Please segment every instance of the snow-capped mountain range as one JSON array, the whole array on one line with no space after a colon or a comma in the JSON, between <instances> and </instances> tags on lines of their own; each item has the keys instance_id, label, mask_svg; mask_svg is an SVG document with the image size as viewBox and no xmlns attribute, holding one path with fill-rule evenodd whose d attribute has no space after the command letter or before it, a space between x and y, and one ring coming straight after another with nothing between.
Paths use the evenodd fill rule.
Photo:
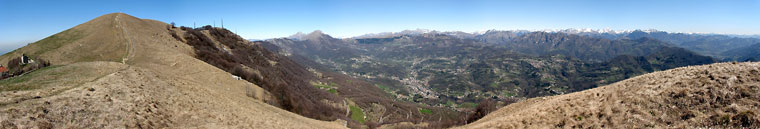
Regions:
<instances>
[{"instance_id":1,"label":"snow-capped mountain range","mask_svg":"<svg viewBox=\"0 0 760 129\"><path fill-rule=\"evenodd\" d=\"M562 33L584 35L595 35L599 34L624 36L631 33L636 31L648 33L660 32L673 33L691 34L710 35L724 35L736 37L759 37L756 35L743 35L721 34L710 33L688 32L670 32L662 31L655 29L646 29L624 30L617 30L608 28L600 29L585 28L581 29L573 28L567 29L555 29L533 30L494 30L496 29L471 32L453 31L447 31L443 32L434 30L427 29L423 29L405 30L398 32L390 32L372 33L356 36L351 38L357 39L366 38L384 38L405 35L418 35L428 33L444 34L449 35L460 37L460 36L467 37L485 34L489 32L500 31L504 31L516 33L543 32L554 33ZM305 35L300 32L290 37L300 35Z\"/></svg>"}]
</instances>

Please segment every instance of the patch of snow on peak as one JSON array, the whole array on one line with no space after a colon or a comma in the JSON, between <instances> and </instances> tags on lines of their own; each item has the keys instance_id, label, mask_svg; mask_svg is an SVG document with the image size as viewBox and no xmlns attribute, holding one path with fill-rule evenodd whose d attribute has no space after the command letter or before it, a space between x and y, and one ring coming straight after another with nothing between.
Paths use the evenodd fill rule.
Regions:
<instances>
[{"instance_id":1,"label":"patch of snow on peak","mask_svg":"<svg viewBox=\"0 0 760 129\"><path fill-rule=\"evenodd\" d=\"M303 38L307 35L302 32L297 32L297 33L292 35L286 38L298 40L304 39Z\"/></svg>"}]
</instances>

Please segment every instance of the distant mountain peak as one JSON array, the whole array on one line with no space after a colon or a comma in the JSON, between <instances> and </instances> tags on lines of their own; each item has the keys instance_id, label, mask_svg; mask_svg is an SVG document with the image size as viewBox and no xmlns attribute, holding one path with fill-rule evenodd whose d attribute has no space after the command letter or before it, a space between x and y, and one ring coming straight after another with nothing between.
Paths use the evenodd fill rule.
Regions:
<instances>
[{"instance_id":1,"label":"distant mountain peak","mask_svg":"<svg viewBox=\"0 0 760 129\"><path fill-rule=\"evenodd\" d=\"M603 34L605 33L610 34L616 34L629 33L633 31L629 30L615 30L608 27L607 28L601 29L586 28L580 29L572 28L561 30L557 30L554 32L560 32L572 34L586 33Z\"/></svg>"},{"instance_id":2,"label":"distant mountain peak","mask_svg":"<svg viewBox=\"0 0 760 129\"><path fill-rule=\"evenodd\" d=\"M301 40L318 40L322 38L334 38L330 36L326 34L325 34L320 30L316 30L306 34L302 32L299 32L288 37L287 37L288 39Z\"/></svg>"},{"instance_id":3,"label":"distant mountain peak","mask_svg":"<svg viewBox=\"0 0 760 129\"><path fill-rule=\"evenodd\" d=\"M637 29L631 32L640 32L647 33L660 32L664 32L666 31L662 31L654 29Z\"/></svg>"},{"instance_id":4,"label":"distant mountain peak","mask_svg":"<svg viewBox=\"0 0 760 129\"><path fill-rule=\"evenodd\" d=\"M301 40L316 40L325 39L329 39L334 38L330 36L326 34L325 34L320 30L316 30L312 32L303 37Z\"/></svg>"},{"instance_id":5,"label":"distant mountain peak","mask_svg":"<svg viewBox=\"0 0 760 129\"><path fill-rule=\"evenodd\" d=\"M320 30L313 30L315 31L311 32L305 36L317 36L326 35Z\"/></svg>"},{"instance_id":6,"label":"distant mountain peak","mask_svg":"<svg viewBox=\"0 0 760 129\"><path fill-rule=\"evenodd\" d=\"M438 31L427 29L422 29L418 28L414 30L404 30L400 32L397 33L404 34L422 34L427 33L436 32Z\"/></svg>"},{"instance_id":7,"label":"distant mountain peak","mask_svg":"<svg viewBox=\"0 0 760 129\"><path fill-rule=\"evenodd\" d=\"M292 39L299 40L306 36L307 35L302 32L297 32L297 33L292 35L286 38Z\"/></svg>"},{"instance_id":8,"label":"distant mountain peak","mask_svg":"<svg viewBox=\"0 0 760 129\"><path fill-rule=\"evenodd\" d=\"M385 38L397 36L406 35L421 35L427 33L438 33L438 31L427 29L426 29L416 28L418 29L410 30L409 29L398 32L387 32L375 33L371 33L353 37L354 38Z\"/></svg>"}]
</instances>

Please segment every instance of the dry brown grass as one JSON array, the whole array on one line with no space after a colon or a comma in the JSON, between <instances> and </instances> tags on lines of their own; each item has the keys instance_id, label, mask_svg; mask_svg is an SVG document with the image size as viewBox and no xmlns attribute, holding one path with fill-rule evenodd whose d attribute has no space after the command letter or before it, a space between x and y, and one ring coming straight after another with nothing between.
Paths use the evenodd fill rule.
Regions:
<instances>
[{"instance_id":1,"label":"dry brown grass","mask_svg":"<svg viewBox=\"0 0 760 129\"><path fill-rule=\"evenodd\" d=\"M328 104L341 102L338 96L316 88L310 85L307 81L315 77L303 67L287 58L271 52L265 49L258 44L254 44L223 28L214 28L208 25L200 28L192 29L181 27L186 31L179 31L184 35L183 39L177 41L186 41L187 45L193 46L197 58L250 82L258 85L267 90L275 99L271 103L284 109L307 117L322 120L334 120L343 115L343 111ZM330 101L324 104L325 99Z\"/></svg>"},{"instance_id":2,"label":"dry brown grass","mask_svg":"<svg viewBox=\"0 0 760 129\"><path fill-rule=\"evenodd\" d=\"M126 53L125 48L127 44L125 44L126 41L124 32L119 30L119 26L114 19L116 15L104 15L99 17L41 40L27 45L18 49L0 56L0 64L5 64L11 59L25 54L29 56L49 61L52 65L63 65L77 62L96 61L119 61Z\"/></svg>"},{"instance_id":3,"label":"dry brown grass","mask_svg":"<svg viewBox=\"0 0 760 129\"><path fill-rule=\"evenodd\" d=\"M86 67L74 70L73 75L56 76L57 85L43 86L41 90L13 91L0 91L0 99L13 103L0 106L0 128L44 128L48 127L59 128L345 128L342 124L311 119L280 109L262 102L261 99L269 98L267 92L255 85L245 81L233 79L230 74L195 58L191 47L173 38L165 27L169 24L157 21L137 18L125 14L115 13L102 16L74 28L84 32L101 32L99 33L85 33L83 38L74 42L41 54L59 67L47 71L54 71L92 61L81 58L90 55L99 55L93 60L104 60L111 65ZM103 76L76 76L84 71L101 70L107 71L116 66L116 70L94 74ZM33 46L28 46L15 52L34 53ZM246 96L246 93L252 93L262 97L258 99ZM54 94L48 94L46 88L60 90ZM120 60L125 57L129 59L123 65ZM32 80L36 79L49 80L45 78L31 77ZM29 95L34 96L30 99L21 99ZM67 79L78 83L65 83ZM107 36L113 34L121 34L115 37ZM93 26L110 24L114 26ZM96 37L109 37L109 39L101 39ZM7 59L7 53L0 60ZM118 58L112 61L111 56ZM21 93L25 95L12 96ZM108 47L111 45L121 47ZM118 16L119 22L115 20ZM81 43L82 47L77 47Z\"/></svg>"},{"instance_id":4,"label":"dry brown grass","mask_svg":"<svg viewBox=\"0 0 760 129\"><path fill-rule=\"evenodd\" d=\"M730 127L743 127L756 128L760 127L760 116L758 108L760 104L760 63L756 62L749 63L720 63L708 65L684 67L642 75L613 84L570 94L530 99L507 106L471 124L459 128L624 128L661 128Z\"/></svg>"}]
</instances>

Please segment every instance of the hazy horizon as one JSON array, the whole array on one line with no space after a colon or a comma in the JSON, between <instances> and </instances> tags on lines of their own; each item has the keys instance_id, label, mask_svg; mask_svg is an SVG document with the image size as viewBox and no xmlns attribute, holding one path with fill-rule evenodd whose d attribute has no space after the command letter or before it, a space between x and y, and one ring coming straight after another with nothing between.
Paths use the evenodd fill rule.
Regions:
<instances>
[{"instance_id":1,"label":"hazy horizon","mask_svg":"<svg viewBox=\"0 0 760 129\"><path fill-rule=\"evenodd\" d=\"M487 0L475 1L342 1L338 0L318 1L214 1L213 3L204 1L118 1L0 1L0 27L5 28L0 34L0 53L4 53L85 22L99 16L110 13L121 12L138 17L157 20L168 23L175 22L178 26L209 25L220 25L223 18L225 27L247 39L264 39L284 37L300 32L307 33L318 30L335 37L346 38L370 33L397 32L405 30L426 29L441 31L453 31L472 32L488 30L531 30L583 28L620 30L653 29L669 32L756 35L760 34L760 25L752 21L760 21L760 0L726 1L708 0L688 1L684 0L664 1L596 1L592 0L580 1L491 1Z\"/></svg>"}]
</instances>

